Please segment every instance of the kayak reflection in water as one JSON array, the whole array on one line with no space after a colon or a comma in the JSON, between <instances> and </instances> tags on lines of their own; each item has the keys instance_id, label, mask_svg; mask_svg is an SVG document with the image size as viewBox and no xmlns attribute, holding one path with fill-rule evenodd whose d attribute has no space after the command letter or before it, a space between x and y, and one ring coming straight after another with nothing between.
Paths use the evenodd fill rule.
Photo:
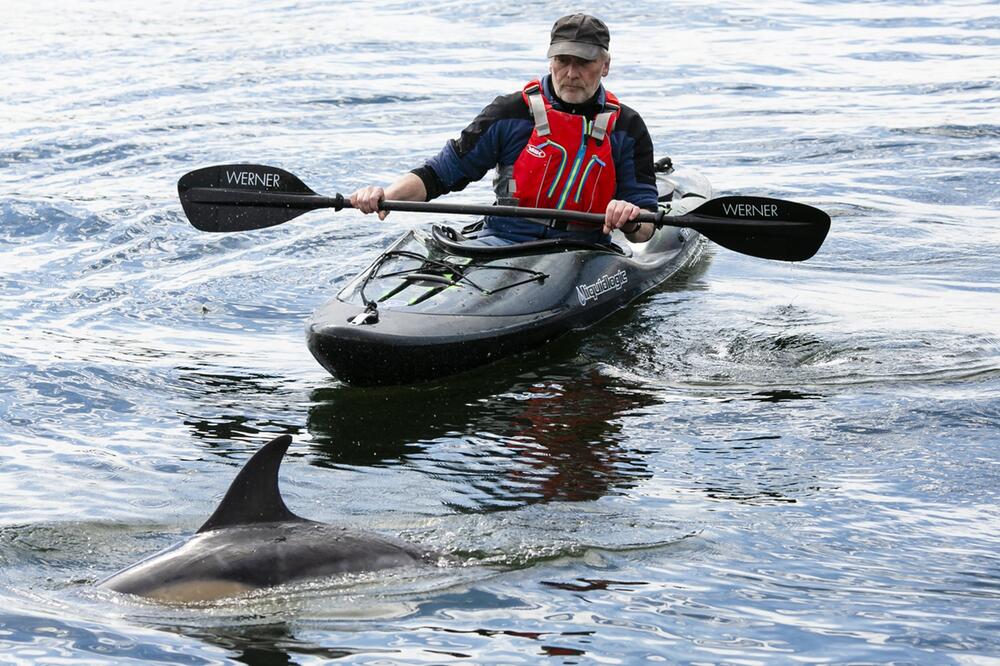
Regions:
<instances>
[{"instance_id":1,"label":"kayak reflection in water","mask_svg":"<svg viewBox=\"0 0 1000 666\"><path fill-rule=\"evenodd\" d=\"M604 213L604 227L559 221L487 216L476 237L488 244L501 244L565 237L591 242L610 242L610 232L619 228L631 242L644 242L654 234L654 224L635 221L641 210L657 210L657 199L652 140L638 112L621 104L600 82L610 71L609 32L603 21L589 15L575 14L559 18L552 27L549 51L549 74L524 86L522 90L498 97L481 112L457 139L450 140L438 154L384 188L373 184L350 194L351 205L365 213L377 212L382 220L388 211L378 211L381 200L428 201L449 192L458 191L496 168L494 183L498 204Z\"/></svg>"}]
</instances>

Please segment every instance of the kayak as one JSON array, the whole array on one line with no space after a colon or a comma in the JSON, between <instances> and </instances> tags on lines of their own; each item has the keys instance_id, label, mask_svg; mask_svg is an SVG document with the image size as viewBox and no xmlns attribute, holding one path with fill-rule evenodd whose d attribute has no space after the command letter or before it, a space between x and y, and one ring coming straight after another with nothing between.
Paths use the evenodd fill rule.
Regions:
<instances>
[{"instance_id":1,"label":"kayak","mask_svg":"<svg viewBox=\"0 0 1000 666\"><path fill-rule=\"evenodd\" d=\"M342 382L361 386L409 384L465 371L542 346L571 331L588 328L636 300L694 261L702 245L702 235L686 227L661 226L646 243L631 243L617 230L610 245L560 239L548 239L502 246L486 246L469 239L464 231L438 224L408 232L313 314L306 326L308 347L320 364ZM709 181L693 169L675 169L667 158L658 163L657 183L661 208L667 216L683 215L713 196Z\"/></svg>"}]
</instances>

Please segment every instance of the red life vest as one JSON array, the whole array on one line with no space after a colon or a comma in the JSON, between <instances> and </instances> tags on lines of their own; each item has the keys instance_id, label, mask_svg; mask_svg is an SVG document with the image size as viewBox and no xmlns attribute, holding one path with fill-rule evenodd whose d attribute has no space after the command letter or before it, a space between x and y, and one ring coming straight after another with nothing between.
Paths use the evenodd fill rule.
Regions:
<instances>
[{"instance_id":1,"label":"red life vest","mask_svg":"<svg viewBox=\"0 0 1000 666\"><path fill-rule=\"evenodd\" d=\"M513 165L514 190L511 194L520 206L550 208L603 213L616 192L617 182L609 136L618 117L620 108L617 97L606 91L606 109L590 121L584 116L556 110L544 95L539 81L533 81L523 88L522 96L532 112L535 127L526 145Z\"/></svg>"}]
</instances>

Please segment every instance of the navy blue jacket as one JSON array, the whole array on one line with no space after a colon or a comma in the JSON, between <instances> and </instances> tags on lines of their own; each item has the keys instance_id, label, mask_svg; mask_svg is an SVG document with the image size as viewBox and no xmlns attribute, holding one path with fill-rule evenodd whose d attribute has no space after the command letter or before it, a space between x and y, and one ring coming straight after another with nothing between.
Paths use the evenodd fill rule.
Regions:
<instances>
[{"instance_id":1,"label":"navy blue jacket","mask_svg":"<svg viewBox=\"0 0 1000 666\"><path fill-rule=\"evenodd\" d=\"M530 110L519 91L498 97L479 114L457 139L450 140L438 154L413 171L424 183L429 200L449 192L463 190L470 182L480 180L491 168L512 166L530 138L534 125ZM617 180L616 199L628 201L648 210L656 210L657 193L653 161L653 145L647 129L639 114L623 104L614 130L610 136ZM576 106L567 105L553 94L549 74L542 79L543 92L556 109L584 115L591 119L603 109L605 101L604 89L600 86L593 99Z\"/></svg>"}]
</instances>

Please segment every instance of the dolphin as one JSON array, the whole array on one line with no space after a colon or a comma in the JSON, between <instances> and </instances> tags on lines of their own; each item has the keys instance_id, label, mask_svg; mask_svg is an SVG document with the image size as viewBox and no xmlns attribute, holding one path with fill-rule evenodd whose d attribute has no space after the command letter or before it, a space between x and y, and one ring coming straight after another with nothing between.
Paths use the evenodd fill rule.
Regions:
<instances>
[{"instance_id":1,"label":"dolphin","mask_svg":"<svg viewBox=\"0 0 1000 666\"><path fill-rule=\"evenodd\" d=\"M287 508L278 488L278 471L283 457L292 441L290 436L282 435L269 442L250 458L236 477L216 510L193 536L116 573L98 583L98 587L166 602L210 601L298 580L428 563L431 555L409 544L358 531L301 518Z\"/></svg>"}]
</instances>

